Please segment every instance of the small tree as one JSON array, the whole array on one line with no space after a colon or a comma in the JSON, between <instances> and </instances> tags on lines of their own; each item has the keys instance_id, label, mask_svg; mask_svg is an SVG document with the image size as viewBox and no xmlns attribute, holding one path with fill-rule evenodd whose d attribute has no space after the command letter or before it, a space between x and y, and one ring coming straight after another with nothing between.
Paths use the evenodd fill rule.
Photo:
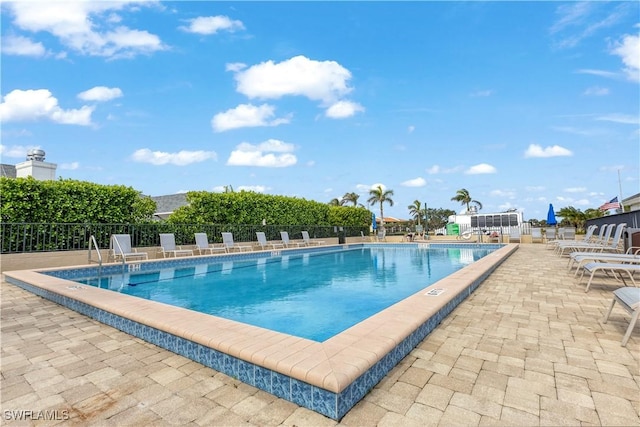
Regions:
<instances>
[{"instance_id":1,"label":"small tree","mask_svg":"<svg viewBox=\"0 0 640 427\"><path fill-rule=\"evenodd\" d=\"M393 194L393 190L384 190L380 184L376 187L371 189L369 193L371 197L368 199L368 203L371 205L379 204L380 210L380 216L381 228L384 229L384 220L383 205L386 201L392 207L394 203L391 197Z\"/></svg>"},{"instance_id":2,"label":"small tree","mask_svg":"<svg viewBox=\"0 0 640 427\"><path fill-rule=\"evenodd\" d=\"M410 214L414 219L419 226L421 217L423 217L425 213L421 206L422 205L420 201L419 200L415 200L412 204L408 206L409 212Z\"/></svg>"},{"instance_id":3,"label":"small tree","mask_svg":"<svg viewBox=\"0 0 640 427\"><path fill-rule=\"evenodd\" d=\"M477 206L480 211L482 209L482 205L479 201L472 199L468 190L463 188L457 191L456 196L452 197L451 200L458 202L466 206L466 211L469 212L470 210L470 205L473 204Z\"/></svg>"}]
</instances>

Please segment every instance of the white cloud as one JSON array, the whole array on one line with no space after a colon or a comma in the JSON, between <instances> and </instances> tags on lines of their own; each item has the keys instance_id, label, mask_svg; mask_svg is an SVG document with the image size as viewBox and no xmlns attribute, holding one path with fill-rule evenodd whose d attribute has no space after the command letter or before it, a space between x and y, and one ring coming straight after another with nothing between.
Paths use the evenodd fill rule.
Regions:
<instances>
[{"instance_id":1,"label":"white cloud","mask_svg":"<svg viewBox=\"0 0 640 427\"><path fill-rule=\"evenodd\" d=\"M230 166L246 166L269 167L288 167L297 164L297 159L295 155L290 153L295 150L294 144L289 144L278 140L270 139L260 144L255 145L244 142L240 144L232 151L226 164ZM283 153L281 154L273 154L275 153Z\"/></svg>"},{"instance_id":2,"label":"white cloud","mask_svg":"<svg viewBox=\"0 0 640 427\"><path fill-rule=\"evenodd\" d=\"M227 65L226 63L225 70L228 71L237 72L247 67L247 65L243 63L228 63Z\"/></svg>"},{"instance_id":3,"label":"white cloud","mask_svg":"<svg viewBox=\"0 0 640 427\"><path fill-rule=\"evenodd\" d=\"M376 189L379 187L381 187L383 191L386 191L387 189L385 185L381 183L377 183L370 185L367 191L371 190Z\"/></svg>"},{"instance_id":4,"label":"white cloud","mask_svg":"<svg viewBox=\"0 0 640 427\"><path fill-rule=\"evenodd\" d=\"M120 24L122 20L117 12L121 11L134 12L144 6L156 6L158 2L101 2L84 2L77 1L59 2L24 1L26 2L8 2L4 5L13 17L13 24L22 30L35 33L46 32L56 37L63 46L82 55L99 56L114 58L132 57L141 54L146 54L166 49L159 37L146 31L131 29Z\"/></svg>"},{"instance_id":5,"label":"white cloud","mask_svg":"<svg viewBox=\"0 0 640 427\"><path fill-rule=\"evenodd\" d=\"M593 36L600 30L611 27L620 21L628 14L629 8L624 3L610 10L606 15L602 14L596 2L588 2L585 1L559 5L556 11L559 18L550 29L550 33L560 38L555 44L555 48L572 48L576 46L583 40Z\"/></svg>"},{"instance_id":6,"label":"white cloud","mask_svg":"<svg viewBox=\"0 0 640 427\"><path fill-rule=\"evenodd\" d=\"M245 143L241 143L238 147L256 148L260 151L287 152L291 152L295 150L295 145L274 139L270 139L255 146Z\"/></svg>"},{"instance_id":7,"label":"white cloud","mask_svg":"<svg viewBox=\"0 0 640 427\"><path fill-rule=\"evenodd\" d=\"M460 172L464 170L464 166L456 166L449 168L444 168L438 165L434 165L432 166L426 170L428 174L447 174L456 173Z\"/></svg>"},{"instance_id":8,"label":"white cloud","mask_svg":"<svg viewBox=\"0 0 640 427\"><path fill-rule=\"evenodd\" d=\"M31 149L41 149L41 146L20 146L16 145L12 146L8 146L0 144L0 153L2 157L19 158L26 159L27 152Z\"/></svg>"},{"instance_id":9,"label":"white cloud","mask_svg":"<svg viewBox=\"0 0 640 427\"><path fill-rule=\"evenodd\" d=\"M420 177L412 179L403 182L399 185L409 187L422 187L426 185L426 181L423 177Z\"/></svg>"},{"instance_id":10,"label":"white cloud","mask_svg":"<svg viewBox=\"0 0 640 427\"><path fill-rule=\"evenodd\" d=\"M583 95L590 96L601 96L608 95L611 91L607 88L597 86L593 86L588 88L583 92Z\"/></svg>"},{"instance_id":11,"label":"white cloud","mask_svg":"<svg viewBox=\"0 0 640 427\"><path fill-rule=\"evenodd\" d=\"M572 156L573 154L571 151L563 147L556 145L550 146L543 148L537 144L530 144L524 154L526 158L532 157L541 158L553 157L564 156Z\"/></svg>"},{"instance_id":12,"label":"white cloud","mask_svg":"<svg viewBox=\"0 0 640 427\"><path fill-rule=\"evenodd\" d=\"M510 199L514 199L517 193L513 190L502 190L498 189L496 190L491 190L489 194L494 197L506 198Z\"/></svg>"},{"instance_id":13,"label":"white cloud","mask_svg":"<svg viewBox=\"0 0 640 427\"><path fill-rule=\"evenodd\" d=\"M469 95L472 97L486 97L491 96L494 92L494 90L489 90L481 90L474 92Z\"/></svg>"},{"instance_id":14,"label":"white cloud","mask_svg":"<svg viewBox=\"0 0 640 427\"><path fill-rule=\"evenodd\" d=\"M289 123L290 117L273 118L275 114L275 107L267 104L263 104L259 106L255 106L251 104L241 104L234 108L218 114L214 115L211 121L212 128L216 132L221 132L233 129L247 127L270 126L276 126L282 124Z\"/></svg>"},{"instance_id":15,"label":"white cloud","mask_svg":"<svg viewBox=\"0 0 640 427\"><path fill-rule=\"evenodd\" d=\"M38 42L34 42L30 39L22 36L7 35L2 38L2 54L10 55L25 56L42 57L46 55L47 53L42 43Z\"/></svg>"},{"instance_id":16,"label":"white cloud","mask_svg":"<svg viewBox=\"0 0 640 427\"><path fill-rule=\"evenodd\" d=\"M48 119L56 123L63 124L67 124L82 125L86 126L91 124L91 115L95 107L84 106L79 109L75 109L63 110L58 104L58 100L52 96L51 92L45 89L31 90L20 90L16 89L3 97L4 101L0 105L0 122L19 121L32 121L42 119Z\"/></svg>"},{"instance_id":17,"label":"white cloud","mask_svg":"<svg viewBox=\"0 0 640 427\"><path fill-rule=\"evenodd\" d=\"M472 166L464 172L466 173L464 174L492 174L497 172L496 168L494 166L484 163L483 163L476 165Z\"/></svg>"},{"instance_id":18,"label":"white cloud","mask_svg":"<svg viewBox=\"0 0 640 427\"><path fill-rule=\"evenodd\" d=\"M529 192L538 192L543 191L547 188L543 186L528 186L524 188Z\"/></svg>"},{"instance_id":19,"label":"white cloud","mask_svg":"<svg viewBox=\"0 0 640 427\"><path fill-rule=\"evenodd\" d=\"M65 170L76 170L78 169L80 165L79 162L73 162L71 163L64 163L60 165L60 169Z\"/></svg>"},{"instance_id":20,"label":"white cloud","mask_svg":"<svg viewBox=\"0 0 640 427\"><path fill-rule=\"evenodd\" d=\"M352 88L348 87L348 82L351 77L351 72L334 61L320 61L312 60L303 56L297 56L276 64L270 60L250 67L235 74L235 79L237 83L237 91L251 98L272 99L277 99L287 95L294 96L304 96L312 100L322 101L326 105L332 104L351 92Z\"/></svg>"},{"instance_id":21,"label":"white cloud","mask_svg":"<svg viewBox=\"0 0 640 427\"><path fill-rule=\"evenodd\" d=\"M578 193L585 192L587 188L583 187L571 187L569 188L565 188L564 191L570 193Z\"/></svg>"},{"instance_id":22,"label":"white cloud","mask_svg":"<svg viewBox=\"0 0 640 427\"><path fill-rule=\"evenodd\" d=\"M334 118L338 119L350 117L354 115L358 112L362 112L366 109L359 104L354 102L342 100L337 102L332 105L326 110L325 115L330 118Z\"/></svg>"},{"instance_id":23,"label":"white cloud","mask_svg":"<svg viewBox=\"0 0 640 427\"><path fill-rule=\"evenodd\" d=\"M244 26L242 22L238 20L233 20L226 16L219 15L219 16L198 17L193 19L188 20L189 24L188 26L182 26L178 28L188 32L206 35L214 34L220 31L225 31L234 32L238 30L243 30Z\"/></svg>"},{"instance_id":24,"label":"white cloud","mask_svg":"<svg viewBox=\"0 0 640 427\"><path fill-rule=\"evenodd\" d=\"M601 77L610 78L618 78L620 74L613 72L604 70L588 69L581 69L576 71L579 74L585 74L596 75Z\"/></svg>"},{"instance_id":25,"label":"white cloud","mask_svg":"<svg viewBox=\"0 0 640 427\"><path fill-rule=\"evenodd\" d=\"M255 185L251 186L243 185L242 186L238 186L238 191L248 191L260 193L265 193L268 189L268 187L261 185Z\"/></svg>"},{"instance_id":26,"label":"white cloud","mask_svg":"<svg viewBox=\"0 0 640 427\"><path fill-rule=\"evenodd\" d=\"M149 163L155 165L160 165L171 164L179 166L185 166L193 163L197 163L212 159L217 160L217 154L212 151L204 151L200 150L196 151L190 151L182 150L176 153L172 153L157 151L152 151L146 148L137 150L132 154L131 158L134 162L145 163Z\"/></svg>"},{"instance_id":27,"label":"white cloud","mask_svg":"<svg viewBox=\"0 0 640 427\"><path fill-rule=\"evenodd\" d=\"M411 125L409 127L408 125L407 132L409 133L413 133L415 129L415 126Z\"/></svg>"},{"instance_id":28,"label":"white cloud","mask_svg":"<svg viewBox=\"0 0 640 427\"><path fill-rule=\"evenodd\" d=\"M102 102L107 101L124 96L120 88L110 88L103 86L97 86L85 91L78 94L78 98L85 101L93 101Z\"/></svg>"},{"instance_id":29,"label":"white cloud","mask_svg":"<svg viewBox=\"0 0 640 427\"><path fill-rule=\"evenodd\" d=\"M640 117L635 115L630 115L615 113L597 117L596 120L601 121L608 121L623 124L630 124L635 125L640 124Z\"/></svg>"},{"instance_id":30,"label":"white cloud","mask_svg":"<svg viewBox=\"0 0 640 427\"><path fill-rule=\"evenodd\" d=\"M616 43L611 52L616 55L620 56L625 66L624 71L630 81L640 82L640 36L625 35L621 41Z\"/></svg>"}]
</instances>

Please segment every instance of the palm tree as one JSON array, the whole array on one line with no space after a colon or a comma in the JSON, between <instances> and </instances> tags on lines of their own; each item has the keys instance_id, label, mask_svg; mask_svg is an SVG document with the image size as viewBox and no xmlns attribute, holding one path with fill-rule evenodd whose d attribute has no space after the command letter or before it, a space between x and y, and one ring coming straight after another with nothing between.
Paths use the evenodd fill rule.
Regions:
<instances>
[{"instance_id":1,"label":"palm tree","mask_svg":"<svg viewBox=\"0 0 640 427\"><path fill-rule=\"evenodd\" d=\"M370 197L367 201L370 205L374 205L379 202L380 208L380 218L381 228L384 229L384 221L383 206L384 202L388 202L392 207L394 203L390 196L393 196L393 190L384 190L381 185L376 186L378 187L372 188L369 192Z\"/></svg>"},{"instance_id":2,"label":"palm tree","mask_svg":"<svg viewBox=\"0 0 640 427\"><path fill-rule=\"evenodd\" d=\"M451 200L461 203L462 205L466 205L466 211L469 212L470 210L470 205L473 204L477 206L480 211L482 208L482 204L478 201L472 199L470 195L468 190L463 188L463 189L458 190L455 197L451 198Z\"/></svg>"},{"instance_id":3,"label":"palm tree","mask_svg":"<svg viewBox=\"0 0 640 427\"><path fill-rule=\"evenodd\" d=\"M331 206L340 206L342 205L341 200L340 200L337 198L333 198L328 204Z\"/></svg>"},{"instance_id":4,"label":"palm tree","mask_svg":"<svg viewBox=\"0 0 640 427\"><path fill-rule=\"evenodd\" d=\"M415 200L412 204L408 206L409 211L411 216L416 220L417 220L417 225L420 225L420 218L424 216L424 212L421 208L421 203L419 200Z\"/></svg>"},{"instance_id":5,"label":"palm tree","mask_svg":"<svg viewBox=\"0 0 640 427\"><path fill-rule=\"evenodd\" d=\"M341 200L342 204L350 203L354 203L353 204L354 207L358 205L358 199L360 196L356 193L352 192L350 193L345 193Z\"/></svg>"}]
</instances>

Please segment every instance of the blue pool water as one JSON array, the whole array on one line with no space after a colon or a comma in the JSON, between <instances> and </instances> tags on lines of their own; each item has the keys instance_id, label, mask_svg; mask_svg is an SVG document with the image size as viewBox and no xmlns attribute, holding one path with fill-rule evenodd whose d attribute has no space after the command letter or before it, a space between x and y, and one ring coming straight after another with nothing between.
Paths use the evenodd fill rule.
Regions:
<instances>
[{"instance_id":1,"label":"blue pool water","mask_svg":"<svg viewBox=\"0 0 640 427\"><path fill-rule=\"evenodd\" d=\"M421 248L417 246L385 247L381 246L345 250L316 252L220 262L209 257L208 263L186 267L171 267L152 272L134 272L87 278L73 278L74 281L201 312L321 342L428 286L470 263L490 253L496 249L468 248Z\"/></svg>"}]
</instances>

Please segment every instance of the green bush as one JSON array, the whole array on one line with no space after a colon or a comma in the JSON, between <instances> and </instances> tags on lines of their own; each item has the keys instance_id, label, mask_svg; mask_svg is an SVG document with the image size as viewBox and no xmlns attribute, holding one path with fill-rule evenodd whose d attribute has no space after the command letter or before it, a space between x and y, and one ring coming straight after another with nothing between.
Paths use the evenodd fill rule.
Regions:
<instances>
[{"instance_id":1,"label":"green bush","mask_svg":"<svg viewBox=\"0 0 640 427\"><path fill-rule=\"evenodd\" d=\"M40 181L31 177L11 179L3 176L0 180L0 220L4 223L137 223L151 220L156 207L155 203L151 198L143 196L136 189L119 185L102 185L88 182L66 179L51 181Z\"/></svg>"},{"instance_id":2,"label":"green bush","mask_svg":"<svg viewBox=\"0 0 640 427\"><path fill-rule=\"evenodd\" d=\"M263 220L268 224L287 225L304 225L329 226L334 225L359 226L369 226L370 212L364 208L341 207L332 207L327 204L295 197L275 195L267 195L248 191L221 193L200 192L188 192L186 197L189 204L179 208L168 218L169 222L176 224L262 224Z\"/></svg>"}]
</instances>

